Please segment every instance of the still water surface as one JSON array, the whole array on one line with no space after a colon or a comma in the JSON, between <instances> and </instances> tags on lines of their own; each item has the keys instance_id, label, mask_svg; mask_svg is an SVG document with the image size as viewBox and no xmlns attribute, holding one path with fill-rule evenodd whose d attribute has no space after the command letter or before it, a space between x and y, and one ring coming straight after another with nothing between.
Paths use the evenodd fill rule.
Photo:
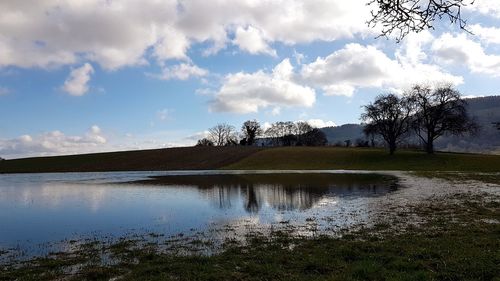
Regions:
<instances>
[{"instance_id":1,"label":"still water surface","mask_svg":"<svg viewBox=\"0 0 500 281\"><path fill-rule=\"evenodd\" d=\"M233 172L204 171L203 172L143 172L24 174L0 175L0 250L17 249L26 252L36 252L37 245L78 239L115 237L154 232L168 236L245 222L260 226L267 226L284 222L299 223L318 217L338 218L337 226L343 224L338 212L350 208L360 212L368 199L384 195L397 189L396 178L385 175L341 173L330 171L283 171L279 173L259 171Z\"/></svg>"}]
</instances>

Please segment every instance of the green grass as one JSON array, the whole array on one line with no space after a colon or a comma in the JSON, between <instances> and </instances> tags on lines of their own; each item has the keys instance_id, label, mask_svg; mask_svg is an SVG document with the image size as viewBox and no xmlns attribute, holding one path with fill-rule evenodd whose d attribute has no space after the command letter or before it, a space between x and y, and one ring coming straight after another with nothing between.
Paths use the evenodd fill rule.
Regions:
<instances>
[{"instance_id":1,"label":"green grass","mask_svg":"<svg viewBox=\"0 0 500 281\"><path fill-rule=\"evenodd\" d=\"M437 153L433 155L429 155L420 151L402 150L398 151L393 155L389 155L385 150L368 148L310 147L282 147L262 150L222 168L227 169L343 169L366 170L392 170L415 171L467 171L500 172L500 156L496 155L471 154L463 153Z\"/></svg>"},{"instance_id":2,"label":"green grass","mask_svg":"<svg viewBox=\"0 0 500 281\"><path fill-rule=\"evenodd\" d=\"M456 153L437 153L433 155L429 155L420 151L402 150L391 156L384 149L360 148L314 147L288 147L270 148L248 147L186 147L180 148L102 153L67 156L29 158L0 161L0 173L53 172L127 171L160 170L195 170L218 169L253 169L257 170L272 169L340 169L395 170L432 171L467 171L500 172L500 155L491 155Z\"/></svg>"},{"instance_id":3,"label":"green grass","mask_svg":"<svg viewBox=\"0 0 500 281\"><path fill-rule=\"evenodd\" d=\"M59 172L89 172L112 171L138 171L161 170L186 170L217 169L235 162L260 150L258 147L182 147L176 148L130 151L61 156L17 159L0 161L0 173Z\"/></svg>"}]
</instances>

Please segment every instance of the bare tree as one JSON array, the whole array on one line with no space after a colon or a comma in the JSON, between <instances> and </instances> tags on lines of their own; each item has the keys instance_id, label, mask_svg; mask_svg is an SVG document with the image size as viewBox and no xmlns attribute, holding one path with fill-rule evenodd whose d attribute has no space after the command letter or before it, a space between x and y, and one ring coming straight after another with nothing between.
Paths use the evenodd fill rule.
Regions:
<instances>
[{"instance_id":1,"label":"bare tree","mask_svg":"<svg viewBox=\"0 0 500 281\"><path fill-rule=\"evenodd\" d=\"M434 141L441 136L445 134L460 135L468 133L475 133L479 128L477 124L468 116L466 106L466 101L461 98L459 92L450 86L439 87L433 90L429 86L413 86L412 92L408 95L411 102L417 105L417 111L413 119L413 126L418 136L423 142L427 153L434 153Z\"/></svg>"},{"instance_id":2,"label":"bare tree","mask_svg":"<svg viewBox=\"0 0 500 281\"><path fill-rule=\"evenodd\" d=\"M308 122L302 121L298 121L300 122L296 122L296 134L299 135L305 134L313 130L313 128Z\"/></svg>"},{"instance_id":3,"label":"bare tree","mask_svg":"<svg viewBox=\"0 0 500 281\"><path fill-rule=\"evenodd\" d=\"M368 25L373 27L377 25L381 25L382 29L380 36L388 37L391 33L396 35L396 41L399 42L407 35L411 32L420 32L427 29L433 29L435 20L445 17L449 19L450 23L454 24L458 24L460 28L468 32L466 28L466 20L462 18L462 7L473 4L475 0L369 0L368 4L374 8L371 12L372 18L368 21Z\"/></svg>"},{"instance_id":4,"label":"bare tree","mask_svg":"<svg viewBox=\"0 0 500 281\"><path fill-rule=\"evenodd\" d=\"M265 132L265 136L271 140L272 144L273 145L278 146L276 145L280 145L280 137L281 137L278 126L274 122Z\"/></svg>"},{"instance_id":5,"label":"bare tree","mask_svg":"<svg viewBox=\"0 0 500 281\"><path fill-rule=\"evenodd\" d=\"M258 121L256 120L247 120L249 121L244 122L241 129L244 139L243 137L242 143L246 145L254 145L255 143L256 138L262 134L262 130L260 125Z\"/></svg>"},{"instance_id":6,"label":"bare tree","mask_svg":"<svg viewBox=\"0 0 500 281\"><path fill-rule=\"evenodd\" d=\"M274 145L283 145L287 146L294 145L297 139L296 134L297 129L295 123L291 121L284 122L280 121L272 124L271 127L266 130L266 136L270 138Z\"/></svg>"},{"instance_id":7,"label":"bare tree","mask_svg":"<svg viewBox=\"0 0 500 281\"><path fill-rule=\"evenodd\" d=\"M207 138L205 138L198 140L198 141L196 145L197 146L214 146L214 142Z\"/></svg>"},{"instance_id":8,"label":"bare tree","mask_svg":"<svg viewBox=\"0 0 500 281\"><path fill-rule=\"evenodd\" d=\"M217 146L222 146L231 145L235 143L236 143L237 136L236 138L236 132L234 127L225 123L221 123L209 129L209 140L210 140Z\"/></svg>"},{"instance_id":9,"label":"bare tree","mask_svg":"<svg viewBox=\"0 0 500 281\"><path fill-rule=\"evenodd\" d=\"M361 119L366 122L368 127L371 132L379 134L388 145L390 154L394 153L397 147L397 145L408 131L410 127L410 117L413 112L412 105L404 98L399 98L396 94L387 94L378 96L374 102L364 106L365 112L361 115Z\"/></svg>"},{"instance_id":10,"label":"bare tree","mask_svg":"<svg viewBox=\"0 0 500 281\"><path fill-rule=\"evenodd\" d=\"M324 132L317 128L314 128L301 135L302 141L302 145L309 146L323 146L327 144L328 142L327 138Z\"/></svg>"},{"instance_id":11,"label":"bare tree","mask_svg":"<svg viewBox=\"0 0 500 281\"><path fill-rule=\"evenodd\" d=\"M297 137L297 145L306 145L306 134L310 132L314 129L308 122L302 121L300 121L295 123L295 133Z\"/></svg>"}]
</instances>

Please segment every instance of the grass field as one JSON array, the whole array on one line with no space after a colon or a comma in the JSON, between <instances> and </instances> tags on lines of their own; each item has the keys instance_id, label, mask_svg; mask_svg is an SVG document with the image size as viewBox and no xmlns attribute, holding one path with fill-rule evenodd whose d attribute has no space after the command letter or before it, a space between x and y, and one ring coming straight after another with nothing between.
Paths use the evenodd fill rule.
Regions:
<instances>
[{"instance_id":1,"label":"grass field","mask_svg":"<svg viewBox=\"0 0 500 281\"><path fill-rule=\"evenodd\" d=\"M0 161L0 173L51 172L127 171L162 170L196 170L219 169L324 169L393 170L418 171L447 171L500 172L500 155L491 155L456 153L438 153L431 155L419 151L403 150L397 151L395 155L389 155L384 149L360 148L314 147L289 147L269 148L247 147L186 147L178 148L90 154L81 155L31 158Z\"/></svg>"},{"instance_id":2,"label":"grass field","mask_svg":"<svg viewBox=\"0 0 500 281\"><path fill-rule=\"evenodd\" d=\"M56 172L89 172L112 171L144 171L167 170L190 170L217 169L238 161L260 150L256 147L183 147L181 148L175 148L148 150L102 153L48 157L42 157L8 160L0 161L0 173Z\"/></svg>"},{"instance_id":3,"label":"grass field","mask_svg":"<svg viewBox=\"0 0 500 281\"><path fill-rule=\"evenodd\" d=\"M184 147L180 148L101 153L66 156L44 157L0 161L0 173L53 172L89 172L112 171L140 171L233 169L239 170L244 169L260 170L267 169L342 169L365 170L441 171L500 172L500 155L493 155L458 153L437 153L432 156L420 151L404 150L397 151L395 155L389 155L386 150L369 148L315 147L285 147L269 148L247 147Z\"/></svg>"},{"instance_id":4,"label":"grass field","mask_svg":"<svg viewBox=\"0 0 500 281\"><path fill-rule=\"evenodd\" d=\"M237 162L224 167L226 169L327 169L382 170L427 171L469 171L500 172L500 155L491 155L456 153L437 153L433 155L429 155L420 151L413 151L405 150L397 151L395 155L389 155L385 150L368 148L310 147L283 147L262 150L246 157Z\"/></svg>"}]
</instances>

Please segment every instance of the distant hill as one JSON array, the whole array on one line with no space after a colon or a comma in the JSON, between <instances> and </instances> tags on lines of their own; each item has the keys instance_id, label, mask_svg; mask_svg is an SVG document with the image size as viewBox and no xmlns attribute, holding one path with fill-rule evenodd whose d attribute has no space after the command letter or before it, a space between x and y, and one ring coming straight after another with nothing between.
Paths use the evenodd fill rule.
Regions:
<instances>
[{"instance_id":1,"label":"distant hill","mask_svg":"<svg viewBox=\"0 0 500 281\"><path fill-rule=\"evenodd\" d=\"M444 151L495 153L500 154L500 130L497 130L493 122L500 122L500 96L490 96L486 97L482 97L466 99L468 106L468 111L471 117L475 119L477 123L481 126L480 132L475 136L443 136L436 141L436 149ZM356 139L364 138L361 124L347 124L341 126L320 128L325 133L330 144L335 144L346 140L350 140L354 143ZM418 144L420 140L414 135L409 142Z\"/></svg>"},{"instance_id":2,"label":"distant hill","mask_svg":"<svg viewBox=\"0 0 500 281\"><path fill-rule=\"evenodd\" d=\"M500 122L500 96L488 96L490 97L485 97L466 99L468 103L468 109L469 113L481 127L480 132L475 136L471 136L455 137L457 136L444 137L437 140L436 145L440 150L466 152L489 152L500 153L500 129L498 131L493 122Z\"/></svg>"},{"instance_id":3,"label":"distant hill","mask_svg":"<svg viewBox=\"0 0 500 281\"><path fill-rule=\"evenodd\" d=\"M360 138L364 139L365 137L363 133L363 127L359 124L344 124L344 125L332 127L325 127L320 129L326 134L329 144L335 144L342 143L346 140L350 140L354 143L355 140Z\"/></svg>"}]
</instances>

